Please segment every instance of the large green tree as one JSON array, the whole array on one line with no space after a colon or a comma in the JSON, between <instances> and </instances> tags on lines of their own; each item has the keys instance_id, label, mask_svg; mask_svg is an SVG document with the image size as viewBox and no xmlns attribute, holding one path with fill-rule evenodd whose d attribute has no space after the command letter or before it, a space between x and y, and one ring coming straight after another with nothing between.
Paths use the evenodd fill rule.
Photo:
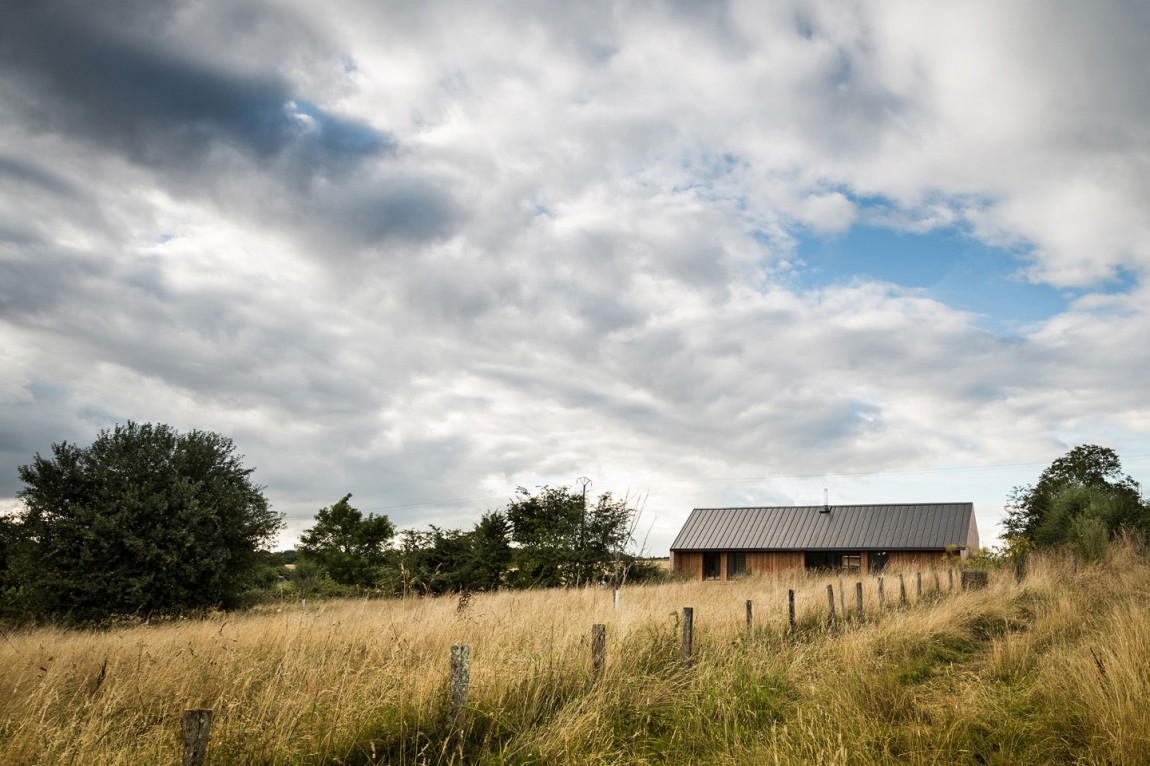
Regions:
<instances>
[{"instance_id":1,"label":"large green tree","mask_svg":"<svg viewBox=\"0 0 1150 766\"><path fill-rule=\"evenodd\" d=\"M1095 445L1081 445L1054 461L1040 476L1036 484L1014 488L1009 499L1004 525L1010 537L1025 538L1041 546L1071 543L1088 553L1097 551L1099 539L1112 538L1123 529L1150 533L1150 509L1141 501L1139 484L1130 476L1123 474L1120 459L1112 449Z\"/></svg>"},{"instance_id":2,"label":"large green tree","mask_svg":"<svg viewBox=\"0 0 1150 766\"><path fill-rule=\"evenodd\" d=\"M282 526L282 517L273 512L229 438L207 431L179 432L167 425L129 422L101 432L88 448L65 442L53 445L50 458L37 454L31 463L17 469L25 487L18 495L25 505L9 526L6 581L13 602L24 616L60 616L81 620L99 620L115 614L153 615L214 606L234 607L253 576L262 568L258 553Z\"/></svg>"},{"instance_id":3,"label":"large green tree","mask_svg":"<svg viewBox=\"0 0 1150 766\"><path fill-rule=\"evenodd\" d=\"M299 549L304 558L322 565L334 581L342 585L376 586L380 579L380 569L386 562L391 540L395 534L395 527L386 515L378 516L371 514L365 517L361 511L350 505L350 492L336 503L317 512L315 525L301 535Z\"/></svg>"},{"instance_id":4,"label":"large green tree","mask_svg":"<svg viewBox=\"0 0 1150 766\"><path fill-rule=\"evenodd\" d=\"M543 486L535 494L520 486L515 497L507 506L506 517L512 529L512 538L519 546L515 553L516 584L525 587L536 586L579 585L615 578L626 556L625 549L631 538L636 511L625 501L605 493L589 504L585 495L570 488Z\"/></svg>"}]
</instances>

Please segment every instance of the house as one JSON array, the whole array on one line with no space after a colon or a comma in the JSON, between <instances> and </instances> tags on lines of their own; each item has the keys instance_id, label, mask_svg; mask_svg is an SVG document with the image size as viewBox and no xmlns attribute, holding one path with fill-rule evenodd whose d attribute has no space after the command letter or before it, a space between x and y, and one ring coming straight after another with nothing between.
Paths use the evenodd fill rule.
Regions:
<instances>
[{"instance_id":1,"label":"house","mask_svg":"<svg viewBox=\"0 0 1150 766\"><path fill-rule=\"evenodd\" d=\"M692 573L694 579L727 580L743 574L767 574L796 569L844 569L875 573L888 568L926 568L940 563L948 547L957 546L964 556L978 549L978 532L972 503L961 503L710 508L694 508L670 549L670 571Z\"/></svg>"}]
</instances>

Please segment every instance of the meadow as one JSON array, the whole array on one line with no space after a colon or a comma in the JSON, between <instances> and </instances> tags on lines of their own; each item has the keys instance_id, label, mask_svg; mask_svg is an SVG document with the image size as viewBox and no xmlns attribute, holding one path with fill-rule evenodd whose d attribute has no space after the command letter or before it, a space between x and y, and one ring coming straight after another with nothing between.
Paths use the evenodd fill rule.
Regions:
<instances>
[{"instance_id":1,"label":"meadow","mask_svg":"<svg viewBox=\"0 0 1150 766\"><path fill-rule=\"evenodd\" d=\"M39 627L7 632L0 643L0 764L112 765L180 763L180 717L189 707L214 710L209 764L691 764L1150 764L1150 564L1137 547L1123 543L1075 574L1064 556L1033 557L1020 584L1009 570L992 571L986 590L949 591L945 569L939 594L927 572L921 601L907 572L908 605L899 605L896 573L885 574L886 608L879 610L876 578L865 577L865 618L854 615L854 576L846 576L848 619L828 627L826 587L838 577L747 578L736 582L678 583L623 588L616 608L611 590L597 589L503 592L448 598L295 602L198 619L85 631ZM450 649L456 643L470 646L471 685L462 731L452 729L448 692ZM594 623L606 624L606 666L598 679L591 676L590 632ZM680 628L683 606L694 608L694 654L689 669L681 663ZM787 589L796 590L797 630L792 636L787 613ZM745 601L753 601L754 629L747 635Z\"/></svg>"}]
</instances>

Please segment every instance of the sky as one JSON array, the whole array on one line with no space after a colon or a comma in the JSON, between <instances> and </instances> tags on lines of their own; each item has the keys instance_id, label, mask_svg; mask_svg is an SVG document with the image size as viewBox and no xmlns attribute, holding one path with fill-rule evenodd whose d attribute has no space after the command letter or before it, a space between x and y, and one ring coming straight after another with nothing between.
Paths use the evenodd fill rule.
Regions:
<instances>
[{"instance_id":1,"label":"sky","mask_svg":"<svg viewBox=\"0 0 1150 766\"><path fill-rule=\"evenodd\" d=\"M974 502L983 543L995 543L1008 494L1078 443L1111 446L1137 481L1150 481L1150 284L1150 71L1145 64L1150 8L1146 2L841 0L522 2L11 0L0 5L0 510L19 508L17 468L62 440L89 445L101 430L131 420L228 435L287 526L277 545L291 546L319 509L352 492L352 505L407 527L470 527L484 511L502 508L518 486L578 486L629 498L641 511L637 549L663 556L693 506L831 503Z\"/></svg>"}]
</instances>

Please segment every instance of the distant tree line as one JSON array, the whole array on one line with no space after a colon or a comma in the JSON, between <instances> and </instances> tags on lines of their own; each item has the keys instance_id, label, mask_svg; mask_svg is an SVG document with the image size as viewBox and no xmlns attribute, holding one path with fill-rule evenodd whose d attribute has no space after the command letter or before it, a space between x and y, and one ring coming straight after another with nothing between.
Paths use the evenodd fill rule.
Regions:
<instances>
[{"instance_id":1,"label":"distant tree line","mask_svg":"<svg viewBox=\"0 0 1150 766\"><path fill-rule=\"evenodd\" d=\"M641 580L662 571L628 553L638 516L635 508L607 493L590 502L571 489L544 487L533 493L521 488L504 509L487 513L469 530L434 527L399 534L387 516L365 515L351 505L350 493L317 513L314 525L301 536L299 550L274 555L267 549L283 526L229 438L207 431L180 432L167 425L129 422L101 432L91 445L52 444L51 453L19 467L21 510L0 517L0 618L16 622L51 620L89 624L124 615L144 618L218 608L238 608L278 594L328 594L425 595L504 588L568 586Z\"/></svg>"},{"instance_id":2,"label":"distant tree line","mask_svg":"<svg viewBox=\"0 0 1150 766\"><path fill-rule=\"evenodd\" d=\"M572 488L543 486L534 493L521 487L503 510L487 512L471 529L444 529L432 524L425 530L407 530L398 534L387 516L364 515L350 504L350 493L317 513L315 524L301 535L291 582L294 588L305 594L375 591L382 594L423 595L516 588L605 585L651 580L662 575L663 568L630 553L639 511L626 501L606 492L591 500Z\"/></svg>"}]
</instances>

